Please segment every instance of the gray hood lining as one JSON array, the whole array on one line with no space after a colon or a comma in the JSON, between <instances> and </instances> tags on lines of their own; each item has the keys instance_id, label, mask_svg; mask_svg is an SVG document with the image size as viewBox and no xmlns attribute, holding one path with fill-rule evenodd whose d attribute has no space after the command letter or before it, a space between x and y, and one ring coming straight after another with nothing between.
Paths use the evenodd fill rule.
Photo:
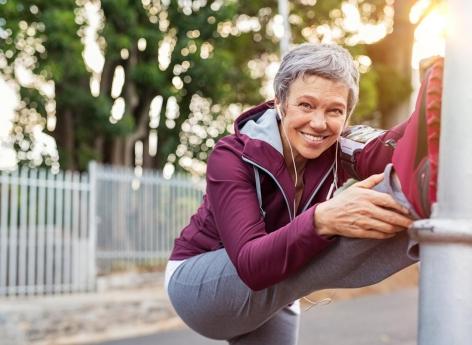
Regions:
<instances>
[{"instance_id":1,"label":"gray hood lining","mask_svg":"<svg viewBox=\"0 0 472 345\"><path fill-rule=\"evenodd\" d=\"M277 114L275 109L267 109L260 117L255 120L250 120L245 123L239 132L246 135L252 139L256 139L265 142L277 150L281 154L283 155L283 148L278 126Z\"/></svg>"}]
</instances>

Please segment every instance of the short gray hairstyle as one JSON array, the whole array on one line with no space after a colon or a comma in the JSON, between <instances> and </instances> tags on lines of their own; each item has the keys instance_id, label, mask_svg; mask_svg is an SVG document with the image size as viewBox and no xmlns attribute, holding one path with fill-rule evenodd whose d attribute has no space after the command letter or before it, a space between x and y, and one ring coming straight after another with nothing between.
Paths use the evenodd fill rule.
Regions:
<instances>
[{"instance_id":1,"label":"short gray hairstyle","mask_svg":"<svg viewBox=\"0 0 472 345\"><path fill-rule=\"evenodd\" d=\"M359 92L359 73L351 55L346 49L334 44L319 44L307 43L298 46L286 54L283 58L274 80L274 86L275 96L281 104L285 105L287 100L290 86L295 80L306 75L314 75L331 80L342 82L348 87L349 91L347 107L347 115L350 116L358 100Z\"/></svg>"}]
</instances>

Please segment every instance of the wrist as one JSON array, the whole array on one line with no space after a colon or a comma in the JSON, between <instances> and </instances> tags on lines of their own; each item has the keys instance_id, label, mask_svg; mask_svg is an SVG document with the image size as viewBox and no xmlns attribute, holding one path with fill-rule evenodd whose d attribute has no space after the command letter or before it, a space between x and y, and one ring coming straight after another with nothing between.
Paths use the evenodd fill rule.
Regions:
<instances>
[{"instance_id":1,"label":"wrist","mask_svg":"<svg viewBox=\"0 0 472 345\"><path fill-rule=\"evenodd\" d=\"M327 224L329 224L325 219L324 203L320 203L315 207L314 214L314 229L316 233L320 236L325 238L329 238L335 235Z\"/></svg>"}]
</instances>

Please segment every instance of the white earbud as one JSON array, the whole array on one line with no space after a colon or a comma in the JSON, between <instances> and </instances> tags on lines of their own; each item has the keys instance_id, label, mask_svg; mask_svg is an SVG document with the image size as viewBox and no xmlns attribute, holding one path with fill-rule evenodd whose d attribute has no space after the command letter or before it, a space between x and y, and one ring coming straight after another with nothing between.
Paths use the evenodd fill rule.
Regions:
<instances>
[{"instance_id":1,"label":"white earbud","mask_svg":"<svg viewBox=\"0 0 472 345\"><path fill-rule=\"evenodd\" d=\"M283 118L283 115L281 111L280 105L275 104L277 105L275 105L276 111L276 112L280 120L284 119Z\"/></svg>"}]
</instances>

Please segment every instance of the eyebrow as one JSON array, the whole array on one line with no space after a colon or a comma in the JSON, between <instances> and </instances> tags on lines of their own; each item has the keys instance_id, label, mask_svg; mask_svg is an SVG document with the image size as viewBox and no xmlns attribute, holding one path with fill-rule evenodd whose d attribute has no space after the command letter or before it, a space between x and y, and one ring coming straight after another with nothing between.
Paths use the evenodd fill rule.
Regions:
<instances>
[{"instance_id":1,"label":"eyebrow","mask_svg":"<svg viewBox=\"0 0 472 345\"><path fill-rule=\"evenodd\" d=\"M332 106L336 106L344 108L347 108L347 103L345 103L340 101L334 100L334 101L329 103L331 107ZM318 98L315 97L310 95L302 95L296 98L298 99L295 100L299 101L303 99L303 98L307 98L311 100L318 101Z\"/></svg>"}]
</instances>

